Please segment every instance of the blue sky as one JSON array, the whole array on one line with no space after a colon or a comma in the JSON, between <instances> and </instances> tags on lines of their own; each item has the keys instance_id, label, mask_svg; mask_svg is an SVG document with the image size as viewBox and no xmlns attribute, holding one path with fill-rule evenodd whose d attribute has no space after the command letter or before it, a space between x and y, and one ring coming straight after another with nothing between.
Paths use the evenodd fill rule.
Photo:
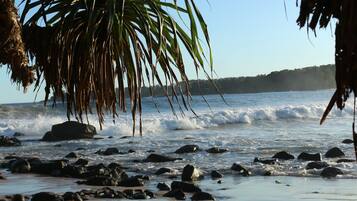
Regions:
<instances>
[{"instance_id":1,"label":"blue sky","mask_svg":"<svg viewBox=\"0 0 357 201\"><path fill-rule=\"evenodd\" d=\"M209 28L214 57L214 67L216 72L220 78L225 77L250 76L261 74L265 74L270 72L285 69L293 69L307 66L327 64L334 62L334 38L331 29L317 31L317 39L311 31L308 37L306 28L300 30L295 21L298 15L299 11L295 6L295 1L290 1L286 0L288 19L285 15L284 4L284 0L272 0L268 1L256 0L211 0L207 1L199 0L197 2L205 17ZM25 94L10 82L6 67L0 68L0 103L27 102L33 101L35 96L31 88ZM190 78L195 79L195 74L193 66L188 66L188 73ZM39 95L38 100L44 99L42 90Z\"/></svg>"}]
</instances>

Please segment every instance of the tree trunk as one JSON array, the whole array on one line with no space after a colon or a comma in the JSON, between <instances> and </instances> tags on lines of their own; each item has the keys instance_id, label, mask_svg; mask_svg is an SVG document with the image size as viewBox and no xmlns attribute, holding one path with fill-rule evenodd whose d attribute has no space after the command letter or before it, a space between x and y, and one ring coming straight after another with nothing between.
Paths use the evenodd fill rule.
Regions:
<instances>
[{"instance_id":1,"label":"tree trunk","mask_svg":"<svg viewBox=\"0 0 357 201\"><path fill-rule=\"evenodd\" d=\"M33 80L33 73L29 70L28 65L28 61L25 50L25 46L23 42L21 25L19 21L18 16L17 10L13 4L12 0L0 0L0 64L4 64L8 66L11 71L11 78L15 83L24 85L22 87L27 87Z\"/></svg>"}]
</instances>

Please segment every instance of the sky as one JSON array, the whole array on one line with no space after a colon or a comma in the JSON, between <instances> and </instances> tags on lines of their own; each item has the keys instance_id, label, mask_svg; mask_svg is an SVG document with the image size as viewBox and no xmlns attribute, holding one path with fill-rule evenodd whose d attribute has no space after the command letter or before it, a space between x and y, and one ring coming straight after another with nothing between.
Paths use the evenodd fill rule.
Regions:
<instances>
[{"instance_id":1,"label":"sky","mask_svg":"<svg viewBox=\"0 0 357 201\"><path fill-rule=\"evenodd\" d=\"M219 78L227 77L250 76L254 76L260 74L265 74L284 69L291 69L300 68L308 66L328 64L334 63L334 39L333 32L330 28L317 31L317 38L311 31L308 35L306 28L300 30L295 21L296 21L299 11L294 1L285 0L286 4L286 13L284 7L284 0L207 0L196 1L202 12L206 20L210 34L214 61L214 68ZM0 104L5 103L34 102L35 94L31 87L26 94L10 82L6 67L0 67ZM196 74L193 66L187 66L187 72L190 79L196 79ZM45 94L41 90L37 100L42 100Z\"/></svg>"}]
</instances>

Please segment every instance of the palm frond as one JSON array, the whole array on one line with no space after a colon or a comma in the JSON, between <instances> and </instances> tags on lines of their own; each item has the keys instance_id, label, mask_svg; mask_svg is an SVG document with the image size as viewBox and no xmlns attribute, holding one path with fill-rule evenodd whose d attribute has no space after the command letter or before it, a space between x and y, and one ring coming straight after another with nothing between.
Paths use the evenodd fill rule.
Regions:
<instances>
[{"instance_id":1,"label":"palm frond","mask_svg":"<svg viewBox=\"0 0 357 201\"><path fill-rule=\"evenodd\" d=\"M104 1L94 0L51 0L47 1L37 0L27 0L21 19L24 25L24 33L28 51L37 67L38 79L44 78L46 85L46 102L50 93L66 98L68 116L75 115L79 120L90 111L91 98L94 97L100 124L104 122L104 113L109 110L115 119L118 110L126 111L126 96L129 97L133 123L133 133L135 133L136 113L140 114L140 133L142 128L141 117L142 110L141 99L141 88L146 80L151 87L157 83L163 88L170 103L181 94L176 88L182 80L188 90L189 84L185 69L186 69L183 52L187 52L197 71L205 68L205 54L199 37L202 33L209 51L211 61L210 44L207 27L202 16L193 0L185 0L183 4L179 5L176 0L169 1L151 0L108 0ZM187 31L180 21L174 18L172 13L178 13L190 22L189 30ZM191 95L187 92L184 102L189 101ZM169 88L173 93L173 99L168 92Z\"/></svg>"}]
</instances>

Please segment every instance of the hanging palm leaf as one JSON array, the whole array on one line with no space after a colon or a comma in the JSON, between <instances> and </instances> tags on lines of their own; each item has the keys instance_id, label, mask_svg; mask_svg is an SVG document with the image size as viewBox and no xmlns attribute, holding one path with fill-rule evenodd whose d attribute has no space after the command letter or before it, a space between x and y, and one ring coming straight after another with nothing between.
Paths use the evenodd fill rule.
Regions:
<instances>
[{"instance_id":1,"label":"hanging palm leaf","mask_svg":"<svg viewBox=\"0 0 357 201\"><path fill-rule=\"evenodd\" d=\"M37 67L38 77L37 87L42 76L45 80L46 102L51 91L67 100L68 118L72 113L82 121L82 115L89 113L91 98L94 97L100 124L104 122L104 111L111 111L114 118L118 110L126 111L126 96L129 97L133 122L133 134L135 130L135 124L136 112L140 113L140 133L142 128L141 121L141 88L146 80L150 86L158 84L163 88L171 105L173 100L181 96L185 106L188 110L190 94L183 95L182 91L188 91L189 84L185 69L185 62L183 58L183 52L187 52L197 71L204 70L205 63L212 63L209 38L206 24L193 0L185 0L179 5L177 1L143 0L52 0L46 1L38 0L26 0L21 22L25 25L24 32L27 49ZM208 47L208 59L205 55L202 42L199 37L201 32ZM188 19L189 25L188 30L185 24L177 19ZM171 16L176 13L181 17L175 19ZM181 89L180 81L184 83L185 89ZM127 95L124 87L128 87ZM167 91L172 91L171 97Z\"/></svg>"},{"instance_id":2,"label":"hanging palm leaf","mask_svg":"<svg viewBox=\"0 0 357 201\"><path fill-rule=\"evenodd\" d=\"M33 78L32 72L28 69L28 60L26 56L25 49L22 37L21 26L18 19L17 10L14 6L12 0L0 0L0 64L7 64L11 72L11 78L15 83L22 84L25 88L32 82Z\"/></svg>"},{"instance_id":3,"label":"hanging palm leaf","mask_svg":"<svg viewBox=\"0 0 357 201\"><path fill-rule=\"evenodd\" d=\"M322 124L335 103L339 109L343 109L350 94L352 91L356 96L357 90L357 14L357 2L354 0L301 0L300 9L300 15L297 21L301 27L306 26L314 31L318 25L322 28L326 28L334 17L337 20L335 33L336 37L335 61L336 63L336 84L337 88L321 120Z\"/></svg>"}]
</instances>

